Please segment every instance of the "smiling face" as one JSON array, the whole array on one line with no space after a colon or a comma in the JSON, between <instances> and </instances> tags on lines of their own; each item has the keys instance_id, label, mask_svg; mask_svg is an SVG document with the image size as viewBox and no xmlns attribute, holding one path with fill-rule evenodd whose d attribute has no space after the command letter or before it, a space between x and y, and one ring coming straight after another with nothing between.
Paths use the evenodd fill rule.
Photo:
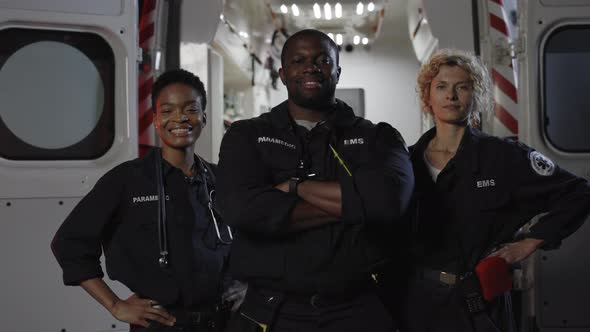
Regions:
<instances>
[{"instance_id":1,"label":"smiling face","mask_svg":"<svg viewBox=\"0 0 590 332\"><path fill-rule=\"evenodd\" d=\"M439 71L430 84L429 103L430 108L434 117L435 123L446 123L463 125L467 123L470 114L472 110L473 96L473 85L467 72L459 66L442 65Z\"/></svg>"},{"instance_id":2,"label":"smiling face","mask_svg":"<svg viewBox=\"0 0 590 332\"><path fill-rule=\"evenodd\" d=\"M195 143L199 137L206 121L206 116L202 108L201 97L197 91L188 85L180 83L173 83L163 88L156 99L156 115L154 123L158 133L163 143L163 148L168 148L184 150L193 148Z\"/></svg>"},{"instance_id":3,"label":"smiling face","mask_svg":"<svg viewBox=\"0 0 590 332\"><path fill-rule=\"evenodd\" d=\"M287 86L289 100L297 105L301 107L320 110L325 106L335 102L334 94L341 70L337 63L337 51L330 42L329 37L324 38L318 34L304 34L296 36L294 39L288 41L289 45L284 50L282 67L279 71L280 77L283 83Z\"/></svg>"}]
</instances>

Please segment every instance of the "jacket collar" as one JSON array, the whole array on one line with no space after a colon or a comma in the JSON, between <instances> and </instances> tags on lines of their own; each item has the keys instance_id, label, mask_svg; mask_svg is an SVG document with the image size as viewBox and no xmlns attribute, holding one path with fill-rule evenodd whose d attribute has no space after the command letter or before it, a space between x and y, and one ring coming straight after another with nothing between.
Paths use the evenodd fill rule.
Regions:
<instances>
[{"instance_id":1,"label":"jacket collar","mask_svg":"<svg viewBox=\"0 0 590 332\"><path fill-rule=\"evenodd\" d=\"M322 124L329 129L336 127L346 127L353 126L358 119L351 108L345 103L340 100L336 99L336 104L330 107L331 109L327 111L328 115L326 121ZM278 105L271 110L270 115L272 124L279 129L293 132L293 128L295 127L295 122L288 110L288 102L286 101Z\"/></svg>"},{"instance_id":2,"label":"jacket collar","mask_svg":"<svg viewBox=\"0 0 590 332\"><path fill-rule=\"evenodd\" d=\"M161 153L161 148L154 147L143 157L148 163L147 171L150 178L155 179L155 172L156 172L154 164L156 160L156 153ZM204 162L201 158L194 154L194 156L197 178L200 178L206 174L209 181L210 181L208 172L205 167ZM162 170L164 177L168 176L171 172L177 169L164 159L161 158L163 166Z\"/></svg>"},{"instance_id":3,"label":"jacket collar","mask_svg":"<svg viewBox=\"0 0 590 332\"><path fill-rule=\"evenodd\" d=\"M194 160L195 174L204 174L205 168L202 161L201 160L195 153L193 156ZM164 175L168 175L171 172L176 168L163 158L162 157Z\"/></svg>"},{"instance_id":4,"label":"jacket collar","mask_svg":"<svg viewBox=\"0 0 590 332\"><path fill-rule=\"evenodd\" d=\"M462 138L458 149L455 156L451 161L465 161L465 163L473 173L478 173L480 166L480 150L477 146L481 137L486 136L478 130L470 126L467 126ZM417 143L412 148L410 157L413 163L419 162L423 163L423 154L428 144L436 134L436 127L433 127L421 136Z\"/></svg>"}]
</instances>

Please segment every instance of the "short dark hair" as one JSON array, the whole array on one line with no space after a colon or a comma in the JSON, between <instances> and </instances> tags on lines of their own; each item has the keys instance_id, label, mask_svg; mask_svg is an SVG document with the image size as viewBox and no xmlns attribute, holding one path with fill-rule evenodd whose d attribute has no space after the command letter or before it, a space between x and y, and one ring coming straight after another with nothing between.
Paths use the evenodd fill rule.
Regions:
<instances>
[{"instance_id":1,"label":"short dark hair","mask_svg":"<svg viewBox=\"0 0 590 332\"><path fill-rule=\"evenodd\" d=\"M203 82L199 78L199 77L188 71L181 69L174 69L162 73L157 79L153 85L152 90L152 108L153 112L156 112L156 100L163 89L169 85L178 83L187 85L195 89L200 96L202 111L205 111L207 102L206 93Z\"/></svg>"},{"instance_id":2,"label":"short dark hair","mask_svg":"<svg viewBox=\"0 0 590 332\"><path fill-rule=\"evenodd\" d=\"M336 65L340 64L339 63L339 48L337 44L326 34L318 30L312 29L305 29L297 32L290 36L285 42L282 48L281 55L281 66L284 66L284 57L289 48L292 41L305 36L314 36L318 37L327 41L332 49L334 49L336 56Z\"/></svg>"}]
</instances>

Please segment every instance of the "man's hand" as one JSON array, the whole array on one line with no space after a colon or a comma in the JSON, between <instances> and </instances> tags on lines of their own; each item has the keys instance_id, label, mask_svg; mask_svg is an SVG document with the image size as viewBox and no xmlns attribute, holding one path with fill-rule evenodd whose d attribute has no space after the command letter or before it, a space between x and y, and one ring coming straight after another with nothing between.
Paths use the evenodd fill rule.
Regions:
<instances>
[{"instance_id":1,"label":"man's hand","mask_svg":"<svg viewBox=\"0 0 590 332\"><path fill-rule=\"evenodd\" d=\"M489 256L497 256L503 258L509 264L513 264L519 262L523 260L532 254L543 242L543 240L528 238L517 242L508 243L503 245L500 249L490 254Z\"/></svg>"},{"instance_id":2,"label":"man's hand","mask_svg":"<svg viewBox=\"0 0 590 332\"><path fill-rule=\"evenodd\" d=\"M176 318L172 316L164 309L156 307L157 302L152 300L139 298L136 294L134 294L125 300L117 300L110 311L113 316L117 319L124 322L145 327L149 327L149 321L156 321L167 326L174 326Z\"/></svg>"},{"instance_id":3,"label":"man's hand","mask_svg":"<svg viewBox=\"0 0 590 332\"><path fill-rule=\"evenodd\" d=\"M236 312L244 301L248 288L248 284L241 282L237 280L233 280L231 284L228 288L222 295L222 304L227 302L231 303L231 311Z\"/></svg>"}]
</instances>

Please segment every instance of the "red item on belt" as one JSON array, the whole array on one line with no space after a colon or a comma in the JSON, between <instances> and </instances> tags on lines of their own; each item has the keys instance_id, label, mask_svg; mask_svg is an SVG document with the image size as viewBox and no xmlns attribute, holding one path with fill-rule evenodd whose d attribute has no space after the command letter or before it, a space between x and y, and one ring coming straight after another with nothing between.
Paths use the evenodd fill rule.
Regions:
<instances>
[{"instance_id":1,"label":"red item on belt","mask_svg":"<svg viewBox=\"0 0 590 332\"><path fill-rule=\"evenodd\" d=\"M494 256L484 258L484 259L479 262L475 269L475 271L479 279L484 299L488 301L492 301L496 297L512 289L512 277L510 271L510 267L506 261L502 258Z\"/></svg>"}]
</instances>

